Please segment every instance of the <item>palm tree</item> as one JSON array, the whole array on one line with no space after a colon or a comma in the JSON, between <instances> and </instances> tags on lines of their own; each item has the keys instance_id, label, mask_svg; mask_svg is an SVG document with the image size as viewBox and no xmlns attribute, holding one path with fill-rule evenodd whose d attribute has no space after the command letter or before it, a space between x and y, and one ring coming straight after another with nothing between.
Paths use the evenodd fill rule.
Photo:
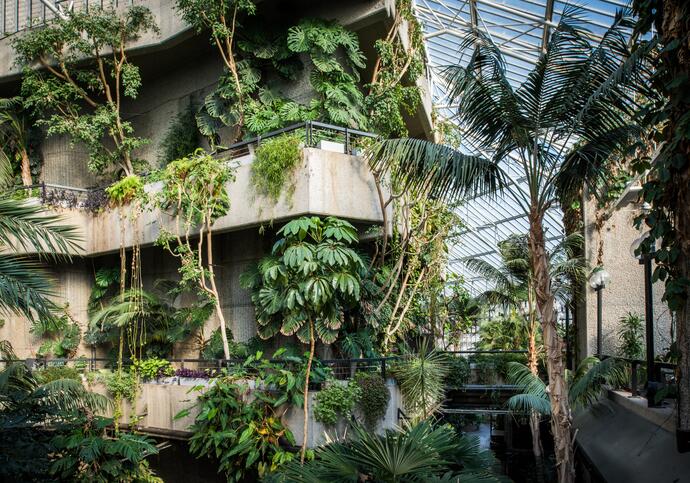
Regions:
<instances>
[{"instance_id":1,"label":"palm tree","mask_svg":"<svg viewBox=\"0 0 690 483\"><path fill-rule=\"evenodd\" d=\"M29 153L30 133L31 123L27 114L23 109L21 97L0 99L0 145L4 147L0 151L0 157L3 163L11 166L12 156L20 161L21 175L23 186L31 186L33 182L31 173Z\"/></svg>"},{"instance_id":2,"label":"palm tree","mask_svg":"<svg viewBox=\"0 0 690 483\"><path fill-rule=\"evenodd\" d=\"M508 80L502 53L487 35L480 31L469 31L460 47L474 51L467 66L451 66L447 70L451 103L458 105L458 121L467 140L495 164L513 164L524 176L526 190L514 183L506 187L506 192L522 210L529 222L529 261L534 283L535 302L540 318L544 340L551 401L551 422L560 482L573 482L574 472L570 410L568 401L562 340L558 333L554 305L555 293L551 281L543 220L547 211L557 203L557 187L562 193L579 188L583 180L595 188L606 182L601 168L606 159L629 144L642 130L630 120L636 108L633 91L627 87L640 85L648 72L644 63L648 51L640 48L631 54L629 47L633 21L621 14L595 45L591 39L597 38L584 28L576 9L567 8L553 31L544 51L521 86L514 88ZM381 141L369 153L372 169L380 171L398 166L405 169L410 183L431 185L432 194L449 198L461 191L455 183L459 173L466 173L465 162L478 163L476 157L421 140L400 139ZM483 184L491 184L486 171L481 174Z\"/></svg>"},{"instance_id":3,"label":"palm tree","mask_svg":"<svg viewBox=\"0 0 690 483\"><path fill-rule=\"evenodd\" d=\"M0 197L0 267L0 311L21 315L33 322L39 321L49 323L58 307L51 298L53 296L51 275L42 267L41 259L53 261L69 261L73 253L79 250L76 228L60 224L60 216L44 214L40 205ZM36 253L39 258L29 256L24 253Z\"/></svg>"}]
</instances>

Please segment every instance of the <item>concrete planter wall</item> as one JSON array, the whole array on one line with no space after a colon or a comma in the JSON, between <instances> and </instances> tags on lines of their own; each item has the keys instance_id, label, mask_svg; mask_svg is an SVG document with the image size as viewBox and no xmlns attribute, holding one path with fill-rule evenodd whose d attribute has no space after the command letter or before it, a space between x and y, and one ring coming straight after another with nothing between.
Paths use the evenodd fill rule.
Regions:
<instances>
[{"instance_id":1,"label":"concrete planter wall","mask_svg":"<svg viewBox=\"0 0 690 483\"><path fill-rule=\"evenodd\" d=\"M131 404L127 401L123 401L123 413L120 419L120 424L129 424L136 421L136 425L139 431L186 439L190 434L189 429L199 411L196 407L192 408L189 415L175 420L176 415L185 409L192 407L201 392L191 391L197 385L211 387L215 380L203 379L170 377L142 383L135 404ZM309 397L310 404L308 446L314 447L325 443L328 438L333 439L346 433L346 422L342 421L335 427L328 427L314 420L313 412L314 402L318 391L311 391ZM402 407L402 396L393 378L386 381L391 397L385 416L373 430L379 433L397 426L398 408ZM282 419L292 432L298 445L303 443L303 409L290 406ZM103 384L95 383L89 389L101 394L108 394ZM255 386L255 381L249 379L250 392ZM112 409L106 416L112 416Z\"/></svg>"}]
</instances>

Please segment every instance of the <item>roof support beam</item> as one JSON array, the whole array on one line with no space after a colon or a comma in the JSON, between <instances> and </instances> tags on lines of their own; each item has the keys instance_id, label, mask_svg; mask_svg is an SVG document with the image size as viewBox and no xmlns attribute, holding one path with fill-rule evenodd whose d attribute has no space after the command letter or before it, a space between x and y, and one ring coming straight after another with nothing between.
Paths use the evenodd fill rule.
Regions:
<instances>
[{"instance_id":1,"label":"roof support beam","mask_svg":"<svg viewBox=\"0 0 690 483\"><path fill-rule=\"evenodd\" d=\"M541 44L541 50L544 54L546 52L546 48L550 33L550 27L553 22L552 22L554 6L554 0L547 0L545 8L545 22L543 28L543 32Z\"/></svg>"}]
</instances>

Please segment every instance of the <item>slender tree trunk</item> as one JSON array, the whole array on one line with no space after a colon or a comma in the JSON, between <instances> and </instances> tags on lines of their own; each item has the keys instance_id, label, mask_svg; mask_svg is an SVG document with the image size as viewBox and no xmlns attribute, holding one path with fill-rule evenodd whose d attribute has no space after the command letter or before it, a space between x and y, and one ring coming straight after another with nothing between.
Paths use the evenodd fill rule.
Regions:
<instances>
[{"instance_id":1,"label":"slender tree trunk","mask_svg":"<svg viewBox=\"0 0 690 483\"><path fill-rule=\"evenodd\" d=\"M534 293L532 287L533 281L530 279L528 290L528 312L529 335L528 346L528 366L531 373L538 377L538 356L536 344L536 315L534 305ZM544 481L543 447L541 442L540 425L540 414L533 410L530 414L529 423L532 439L532 444L538 482Z\"/></svg>"},{"instance_id":2,"label":"slender tree trunk","mask_svg":"<svg viewBox=\"0 0 690 483\"><path fill-rule=\"evenodd\" d=\"M678 404L678 428L685 432L690 432L690 296L686 296L685 302L677 313L677 344L680 355L678 366L679 377L678 388L679 393ZM683 245L682 249L678 258L680 276L690 281L690 204L690 194L687 189L690 185L690 172L687 168L682 178L682 184L686 189L680 189L678 195L678 204L679 208L676 219L676 227Z\"/></svg>"},{"instance_id":3,"label":"slender tree trunk","mask_svg":"<svg viewBox=\"0 0 690 483\"><path fill-rule=\"evenodd\" d=\"M303 441L300 456L300 461L302 465L304 462L307 445L308 429L309 402L309 379L314 355L315 347L314 326L313 321L309 320L310 328L310 351L306 371L304 390L304 411L303 434Z\"/></svg>"},{"instance_id":4,"label":"slender tree trunk","mask_svg":"<svg viewBox=\"0 0 690 483\"><path fill-rule=\"evenodd\" d=\"M24 186L31 186L33 183L30 166L30 161L28 153L25 149L21 148L21 174L22 182Z\"/></svg>"},{"instance_id":5,"label":"slender tree trunk","mask_svg":"<svg viewBox=\"0 0 690 483\"><path fill-rule=\"evenodd\" d=\"M211 284L211 288L217 315L219 319L222 343L223 345L224 356L226 360L230 358L229 345L226 329L227 326L225 318L222 312L219 295L216 284L213 262L212 232L209 225L207 228L207 261L209 269L209 280ZM200 252L199 256L202 256Z\"/></svg>"},{"instance_id":6,"label":"slender tree trunk","mask_svg":"<svg viewBox=\"0 0 690 483\"><path fill-rule=\"evenodd\" d=\"M529 242L530 256L534 281L537 308L540 312L546 358L546 363L549 382L548 386L551 405L551 426L554 439L558 478L559 483L574 483L574 468L571 426L571 413L568 398L568 389L565 377L565 366L563 356L563 342L557 332L556 314L554 310L554 298L551 290L548 257L546 250L543 226L543 220L544 212L533 205L530 211L530 231Z\"/></svg>"}]
</instances>

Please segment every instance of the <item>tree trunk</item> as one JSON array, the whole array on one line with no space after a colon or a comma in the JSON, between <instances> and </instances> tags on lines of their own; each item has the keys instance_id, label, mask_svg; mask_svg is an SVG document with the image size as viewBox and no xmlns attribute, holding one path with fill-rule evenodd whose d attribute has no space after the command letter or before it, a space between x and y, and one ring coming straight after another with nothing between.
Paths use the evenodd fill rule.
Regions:
<instances>
[{"instance_id":1,"label":"tree trunk","mask_svg":"<svg viewBox=\"0 0 690 483\"><path fill-rule=\"evenodd\" d=\"M303 441L300 456L300 461L302 465L304 462L307 445L308 427L308 421L309 405L308 401L309 393L309 381L311 369L315 348L314 326L313 321L309 320L310 328L310 351L306 371L304 390L304 411L303 434Z\"/></svg>"},{"instance_id":2,"label":"tree trunk","mask_svg":"<svg viewBox=\"0 0 690 483\"><path fill-rule=\"evenodd\" d=\"M529 326L528 357L528 366L531 373L538 377L538 356L536 344L536 333L537 323L535 309L534 310L533 280L530 280L528 290L528 322ZM535 464L537 475L537 480L540 482L544 481L545 474L543 460L543 450L540 431L540 414L533 410L530 414L529 424L531 432L533 452L535 460Z\"/></svg>"},{"instance_id":3,"label":"tree trunk","mask_svg":"<svg viewBox=\"0 0 690 483\"><path fill-rule=\"evenodd\" d=\"M530 211L530 228L529 241L530 259L535 288L536 304L540 314L545 348L549 395L551 404L551 425L554 441L558 478L559 483L574 483L574 467L571 428L571 415L568 398L568 389L565 377L565 367L563 357L563 343L557 332L556 314L554 310L554 298L551 290L548 255L546 251L543 227L543 220L544 212L533 205Z\"/></svg>"},{"instance_id":4,"label":"tree trunk","mask_svg":"<svg viewBox=\"0 0 690 483\"><path fill-rule=\"evenodd\" d=\"M677 344L680 356L678 363L679 380L678 385L679 396L678 401L678 428L685 432L690 432L690 296L686 296L685 300L677 314ZM678 204L679 209L676 218L676 226L682 246L678 259L680 277L690 281L690 204L690 194L688 190L690 183L690 172L687 168L681 178L684 189L679 189L678 196Z\"/></svg>"},{"instance_id":5,"label":"tree trunk","mask_svg":"<svg viewBox=\"0 0 690 483\"><path fill-rule=\"evenodd\" d=\"M22 182L24 186L31 186L33 183L31 172L29 156L27 152L24 148L20 148L21 150L21 174Z\"/></svg>"},{"instance_id":6,"label":"tree trunk","mask_svg":"<svg viewBox=\"0 0 690 483\"><path fill-rule=\"evenodd\" d=\"M212 295L214 298L214 303L219 320L220 326L222 344L223 344L224 357L226 360L230 358L229 345L226 329L227 325L223 314L219 298L219 294L217 289L213 264L212 232L210 226L207 226L207 261L209 269L209 278L211 285ZM201 253L199 255L201 258Z\"/></svg>"}]
</instances>

